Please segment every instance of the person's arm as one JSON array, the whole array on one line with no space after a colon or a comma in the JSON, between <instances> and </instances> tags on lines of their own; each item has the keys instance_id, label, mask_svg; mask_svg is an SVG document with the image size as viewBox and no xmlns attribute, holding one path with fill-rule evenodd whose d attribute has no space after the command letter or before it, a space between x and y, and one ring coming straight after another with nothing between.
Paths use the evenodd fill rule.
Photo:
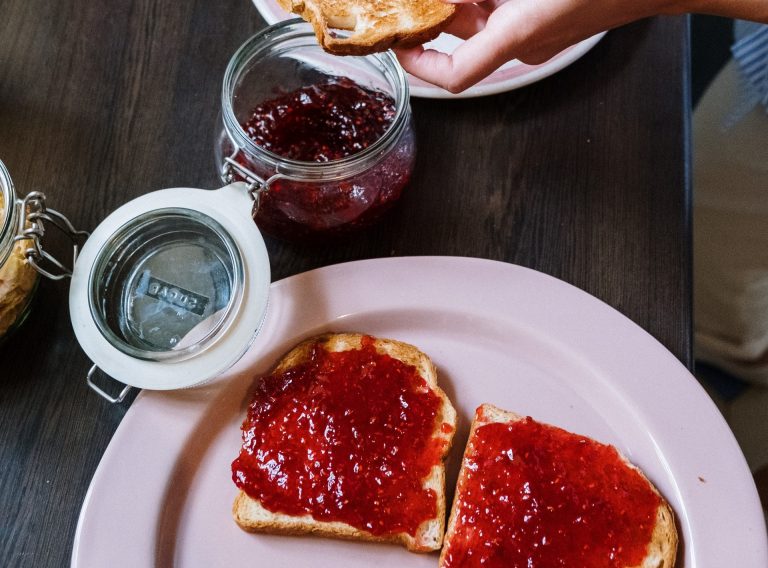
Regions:
<instances>
[{"instance_id":1,"label":"person's arm","mask_svg":"<svg viewBox=\"0 0 768 568\"><path fill-rule=\"evenodd\" d=\"M665 13L670 14L696 13L714 15L737 19L749 20L757 22L768 23L768 0L685 0L681 2L674 2Z\"/></svg>"},{"instance_id":2,"label":"person's arm","mask_svg":"<svg viewBox=\"0 0 768 568\"><path fill-rule=\"evenodd\" d=\"M515 59L531 64L542 63L569 46L598 33L653 15L698 12L768 22L768 0L548 0L451 0L458 5L458 13L446 31L466 40L452 55L420 47L397 51L398 58L405 69L412 74L455 93L462 91L478 82L506 62Z\"/></svg>"}]
</instances>

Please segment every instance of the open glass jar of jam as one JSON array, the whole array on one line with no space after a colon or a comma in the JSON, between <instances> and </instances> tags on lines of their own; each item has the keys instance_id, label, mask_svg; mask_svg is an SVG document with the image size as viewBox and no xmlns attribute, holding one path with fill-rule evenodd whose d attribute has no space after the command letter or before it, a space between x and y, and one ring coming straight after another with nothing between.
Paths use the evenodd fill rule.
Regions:
<instances>
[{"instance_id":1,"label":"open glass jar of jam","mask_svg":"<svg viewBox=\"0 0 768 568\"><path fill-rule=\"evenodd\" d=\"M27 240L22 240L23 227L21 221L21 209L23 202L17 200L13 184L5 166L0 161L0 341L19 327L28 314L39 277L38 273L27 260L25 250L28 246Z\"/></svg>"},{"instance_id":2,"label":"open glass jar of jam","mask_svg":"<svg viewBox=\"0 0 768 568\"><path fill-rule=\"evenodd\" d=\"M304 241L347 234L374 222L397 201L410 178L416 153L406 75L391 52L362 56L337 57L324 52L318 45L310 25L296 20L273 25L247 41L231 58L223 82L221 123L215 151L220 175L224 182L243 180L250 184L255 198L253 216L261 231L289 241Z\"/></svg>"}]
</instances>

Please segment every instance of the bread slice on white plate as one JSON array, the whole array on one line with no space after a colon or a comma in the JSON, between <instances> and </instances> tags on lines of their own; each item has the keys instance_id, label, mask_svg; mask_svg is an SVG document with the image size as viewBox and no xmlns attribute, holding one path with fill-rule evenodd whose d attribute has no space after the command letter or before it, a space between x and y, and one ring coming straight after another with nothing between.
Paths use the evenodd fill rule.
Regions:
<instances>
[{"instance_id":1,"label":"bread slice on white plate","mask_svg":"<svg viewBox=\"0 0 768 568\"><path fill-rule=\"evenodd\" d=\"M383 51L396 47L413 47L434 39L447 25L454 15L456 7L441 0L278 0L282 8L289 12L293 12L312 24L319 43L326 51L339 55L363 55ZM332 30L344 30L352 34L341 36Z\"/></svg>"},{"instance_id":2,"label":"bread slice on white plate","mask_svg":"<svg viewBox=\"0 0 768 568\"><path fill-rule=\"evenodd\" d=\"M531 419L484 403L477 409L465 451L440 561L440 568L450 568L489 565L507 565L510 557L501 552L508 545L507 554L520 554L513 549L530 534L538 534L535 550L522 550L522 554L536 556L535 566L562 565L556 556L547 557L548 552L562 546L574 550L591 544L577 541L576 530L565 530L560 540L556 534L544 534L536 525L538 515L544 516L559 509L559 504L550 500L552 494L537 495L537 483L549 483L550 479L541 477L529 484L517 485L526 478L524 473L519 477L510 477L501 484L495 484L483 473L499 464L497 471L517 470L515 474L528 471L526 462L531 464L536 460L546 460L543 453L532 456L514 443L514 424L523 421L537 428L551 429L566 436L568 446L556 446L566 448L579 444L589 445L616 458L619 471L626 467L632 485L611 487L609 491L627 501L627 509L632 509L632 496L646 495L650 508L658 501L654 523L646 543L625 543L627 549L635 545L640 552L645 544L645 555L640 563L624 564L621 568L671 568L675 565L678 539L673 513L669 505L643 473L614 448L555 427L537 423ZM561 464L555 467L557 486L562 493L578 500L579 507L601 511L603 521L611 515L624 515L623 511L608 508L600 501L599 488L596 494L569 492L570 472L563 470ZM504 527L500 532L477 539L476 528L468 519L473 511L494 519L495 525ZM494 446L492 441L484 447L477 434L483 426L498 423L509 425L510 431L493 430L503 441ZM483 495L495 492L488 509L472 500L470 486L479 481L483 486ZM577 469L592 468L588 475L594 475L595 487L609 487L594 462L586 461ZM510 495L521 495L524 511L508 507ZM597 566L615 566L614 561L589 558ZM498 455L484 455L481 448L486 447L486 453L498 450L497 446L510 448ZM640 537L633 524L630 538ZM623 543L613 543L620 556ZM513 538L504 538L510 534L521 535L517 541ZM653 508L646 518L653 520ZM528 516L532 502L534 514ZM483 439L491 440L491 433ZM486 557L485 562L480 562L482 556ZM474 545L482 540L482 546Z\"/></svg>"},{"instance_id":3,"label":"bread slice on white plate","mask_svg":"<svg viewBox=\"0 0 768 568\"><path fill-rule=\"evenodd\" d=\"M401 543L411 551L420 552L439 550L442 545L446 518L445 473L444 461L447 456L456 428L457 415L449 399L438 386L436 370L431 360L416 347L394 340L375 338L356 333L335 333L314 337L298 344L281 359L270 374L274 375L288 371L308 361L313 350L319 346L327 352L339 352L360 349L365 337L373 339L376 352L386 355L415 368L425 383L421 388L426 388L439 397L439 404L430 438L441 452L427 477L420 480L422 489L432 489L436 495L436 509L433 516L420 524L414 535L404 532L392 534L374 534L345 522L314 519L311 514L293 515L270 511L258 500L251 497L241 490L235 500L233 507L233 516L238 525L246 531L293 535L308 534L345 539ZM390 503L395 510L403 505L397 503Z\"/></svg>"}]
</instances>

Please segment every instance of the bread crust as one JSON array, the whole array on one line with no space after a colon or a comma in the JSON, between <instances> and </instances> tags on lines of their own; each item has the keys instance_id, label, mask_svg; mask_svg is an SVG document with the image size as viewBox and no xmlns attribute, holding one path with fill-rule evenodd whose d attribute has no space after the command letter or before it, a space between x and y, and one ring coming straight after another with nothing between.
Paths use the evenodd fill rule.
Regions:
<instances>
[{"instance_id":1,"label":"bread crust","mask_svg":"<svg viewBox=\"0 0 768 568\"><path fill-rule=\"evenodd\" d=\"M626 465L638 472L648 485L660 498L660 504L657 510L657 517L653 532L647 548L646 557L640 565L624 568L673 568L676 562L678 539L673 510L656 488L639 468L633 464L622 454L617 452ZM457 516L457 505L462 489L462 484L466 474L464 465L467 454L471 451L475 433L477 429L487 424L496 423L512 423L524 419L525 417L510 411L503 410L491 404L486 403L477 408L476 414L471 425L468 441L465 448L453 503L445 535L444 544L439 561L439 567L443 568L445 564L445 556L450 546L451 539L456 532Z\"/></svg>"},{"instance_id":2,"label":"bread crust","mask_svg":"<svg viewBox=\"0 0 768 568\"><path fill-rule=\"evenodd\" d=\"M456 7L441 0L334 0L277 0L284 10L297 14L312 25L319 43L325 51L337 55L364 55L385 51L392 48L405 48L414 47L435 39L447 26L456 14ZM352 32L350 36L340 37L333 30L344 30Z\"/></svg>"},{"instance_id":3,"label":"bread crust","mask_svg":"<svg viewBox=\"0 0 768 568\"><path fill-rule=\"evenodd\" d=\"M310 515L294 516L268 511L259 502L242 491L236 497L232 507L233 518L242 529L247 531L286 535L312 535L351 540L378 542L400 543L413 552L427 552L441 549L445 529L446 507L445 482L445 461L450 450L457 423L457 413L447 396L438 385L435 366L426 354L410 344L388 339L374 338L376 351L390 356L416 368L434 393L442 400L432 436L441 438L445 444L439 463L433 467L431 474L424 482L424 487L433 489L437 496L437 507L436 516L422 523L415 536L405 533L382 536L377 536L342 522L332 522L316 520ZM307 361L314 346L318 344L330 352L360 349L364 333L329 333L310 338L295 346L278 361L271 373L279 373ZM440 428L444 422L452 426L451 432L445 432Z\"/></svg>"}]
</instances>

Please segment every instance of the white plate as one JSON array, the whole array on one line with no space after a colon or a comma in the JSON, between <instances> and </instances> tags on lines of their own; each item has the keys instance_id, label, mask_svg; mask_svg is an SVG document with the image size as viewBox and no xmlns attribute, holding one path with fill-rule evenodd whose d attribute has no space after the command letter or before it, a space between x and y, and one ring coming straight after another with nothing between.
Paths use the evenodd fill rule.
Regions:
<instances>
[{"instance_id":1,"label":"white plate","mask_svg":"<svg viewBox=\"0 0 768 568\"><path fill-rule=\"evenodd\" d=\"M231 518L231 505L237 491L230 477L230 463L238 454L248 387L291 345L310 334L328 330L355 330L415 343L435 360L441 383L459 411L460 426L449 463L448 487L454 483L470 419L476 406L486 401L615 445L644 470L670 502L676 514L682 541L679 566L709 568L737 565L741 568L768 567L768 550L764 520L753 480L732 434L710 399L676 358L634 323L593 297L552 277L513 265L477 259L422 257L381 259L322 268L272 284L269 311L263 331L243 360L218 381L200 389L172 392L142 392L124 418L97 469L83 505L74 544L72 564L76 568L166 566L198 567L239 566L338 568L368 566L435 567L436 555L414 555L399 547L311 538L255 535L242 532Z\"/></svg>"},{"instance_id":2,"label":"white plate","mask_svg":"<svg viewBox=\"0 0 768 568\"><path fill-rule=\"evenodd\" d=\"M541 80L563 69L581 57L596 45L606 33L602 32L570 47L543 64L537 65L528 65L516 60L507 63L481 82L459 94L454 94L409 75L409 85L413 96L425 98L469 98L496 94L516 89ZM275 0L253 0L257 9L268 24L273 24L297 16L283 10ZM457 37L442 33L438 38L425 46L451 54L461 42Z\"/></svg>"}]
</instances>

